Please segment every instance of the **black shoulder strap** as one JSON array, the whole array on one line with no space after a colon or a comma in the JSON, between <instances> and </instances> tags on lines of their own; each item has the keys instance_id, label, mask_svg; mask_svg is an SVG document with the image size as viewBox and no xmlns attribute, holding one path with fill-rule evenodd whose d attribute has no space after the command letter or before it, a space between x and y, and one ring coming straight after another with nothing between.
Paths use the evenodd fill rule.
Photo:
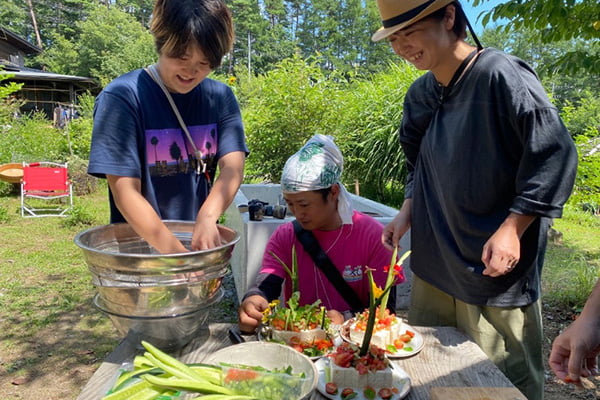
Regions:
<instances>
[{"instance_id":1,"label":"black shoulder strap","mask_svg":"<svg viewBox=\"0 0 600 400\"><path fill-rule=\"evenodd\" d=\"M296 236L303 246L304 250L310 255L317 266L326 276L335 287L355 313L362 311L365 307L360 301L353 290L343 278L340 273L331 261L327 255L321 248L313 233L310 231L303 229L298 221L294 219L293 223Z\"/></svg>"}]
</instances>

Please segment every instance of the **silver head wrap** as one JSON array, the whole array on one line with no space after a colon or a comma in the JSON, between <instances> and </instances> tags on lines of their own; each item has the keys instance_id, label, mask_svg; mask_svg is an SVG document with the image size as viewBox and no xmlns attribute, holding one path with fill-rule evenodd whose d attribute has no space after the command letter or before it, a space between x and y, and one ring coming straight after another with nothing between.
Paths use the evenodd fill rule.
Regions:
<instances>
[{"instance_id":1,"label":"silver head wrap","mask_svg":"<svg viewBox=\"0 0 600 400\"><path fill-rule=\"evenodd\" d=\"M281 188L284 193L294 193L306 191L313 191L331 187L335 183L339 184L340 190L337 208L343 224L352 224L353 211L348 192L340 181L343 170L343 157L332 136L318 134L309 139L302 148L288 159L284 167L281 179Z\"/></svg>"}]
</instances>

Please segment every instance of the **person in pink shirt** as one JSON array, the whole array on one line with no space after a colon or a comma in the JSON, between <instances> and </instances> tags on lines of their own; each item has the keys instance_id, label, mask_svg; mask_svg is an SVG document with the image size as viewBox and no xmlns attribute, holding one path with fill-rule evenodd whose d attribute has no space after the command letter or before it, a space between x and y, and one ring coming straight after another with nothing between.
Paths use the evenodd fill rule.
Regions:
<instances>
[{"instance_id":1,"label":"person in pink shirt","mask_svg":"<svg viewBox=\"0 0 600 400\"><path fill-rule=\"evenodd\" d=\"M352 305L317 266L310 254L305 251L296 234L294 222L283 224L274 232L266 246L262 264L254 286L246 293L238 310L240 331L251 333L260 325L263 312L271 301L280 298L283 288L283 298L286 302L292 294L292 283L290 277L275 255L288 266L292 266L292 248L295 247L298 266L297 274L301 305L314 303L318 299L328 311L328 315L334 324L340 324L369 306L369 285L366 268L374 269L373 276L377 286L384 287L387 273L384 269L390 262L392 253L381 244L383 225L373 218L353 209L347 192L340 180L343 169L343 157L331 136L315 135L295 154L287 160L282 174L281 185L284 200L296 219L298 227L311 232L323 251L329 258L343 279L351 289ZM388 309L395 312L395 287L389 296ZM401 271L395 283L405 282Z\"/></svg>"}]
</instances>

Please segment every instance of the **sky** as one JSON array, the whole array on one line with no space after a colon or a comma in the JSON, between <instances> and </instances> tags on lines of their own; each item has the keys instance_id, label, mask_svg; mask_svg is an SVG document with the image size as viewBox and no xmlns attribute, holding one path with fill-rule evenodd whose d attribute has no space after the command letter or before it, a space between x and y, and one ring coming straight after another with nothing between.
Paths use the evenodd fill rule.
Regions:
<instances>
[{"instance_id":1,"label":"sky","mask_svg":"<svg viewBox=\"0 0 600 400\"><path fill-rule=\"evenodd\" d=\"M483 31L483 27L481 24L481 18L477 18L481 12L485 12L491 10L495 6L499 4L507 2L507 0L487 0L480 4L475 8L472 5L474 0L461 0L461 4L476 34L480 35ZM488 27L492 27L495 23L492 22L488 23Z\"/></svg>"}]
</instances>

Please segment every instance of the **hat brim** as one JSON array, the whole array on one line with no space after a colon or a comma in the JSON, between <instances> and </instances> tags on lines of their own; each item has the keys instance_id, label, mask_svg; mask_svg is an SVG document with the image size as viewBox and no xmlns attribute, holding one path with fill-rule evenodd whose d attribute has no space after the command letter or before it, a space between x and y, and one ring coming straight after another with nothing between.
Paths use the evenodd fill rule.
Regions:
<instances>
[{"instance_id":1,"label":"hat brim","mask_svg":"<svg viewBox=\"0 0 600 400\"><path fill-rule=\"evenodd\" d=\"M433 3L416 16L409 20L393 26L386 28L382 27L373 34L371 40L375 42L379 41L389 36L395 32L399 30L403 29L416 22L422 19L445 6L455 1L456 0L441 0Z\"/></svg>"}]
</instances>

